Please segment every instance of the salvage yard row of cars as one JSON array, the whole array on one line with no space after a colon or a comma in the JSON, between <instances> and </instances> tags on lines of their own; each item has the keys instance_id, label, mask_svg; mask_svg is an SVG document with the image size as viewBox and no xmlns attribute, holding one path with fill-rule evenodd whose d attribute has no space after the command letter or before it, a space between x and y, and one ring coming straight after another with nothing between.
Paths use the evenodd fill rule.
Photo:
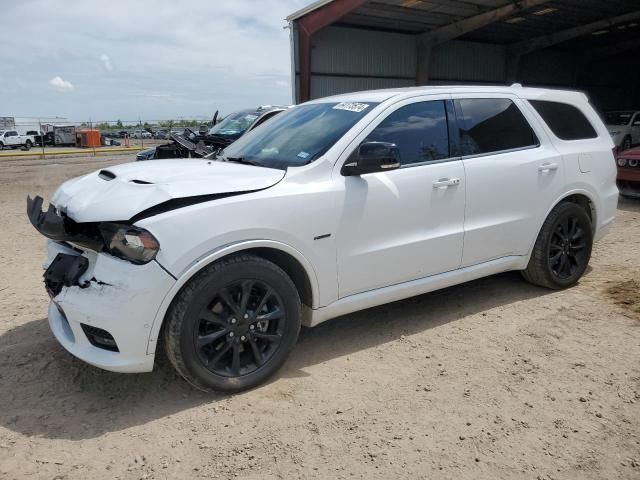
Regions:
<instances>
[{"instance_id":1,"label":"salvage yard row of cars","mask_svg":"<svg viewBox=\"0 0 640 480\"><path fill-rule=\"evenodd\" d=\"M138 153L135 160L140 161L159 159L184 158L199 158L213 155L220 149L225 148L245 134L254 129L276 115L290 107L270 106L262 106L257 108L244 110L232 113L220 122L216 123L217 113L213 120L211 129L197 132L188 129L178 134L171 134L172 143L151 148Z\"/></svg>"},{"instance_id":2,"label":"salvage yard row of cars","mask_svg":"<svg viewBox=\"0 0 640 480\"><path fill-rule=\"evenodd\" d=\"M345 314L506 271L519 270L527 281L551 289L570 288L581 278L589 263L593 244L610 232L618 201L613 140L604 124L583 93L514 87L426 87L354 93L317 100L289 108L204 159L177 159L112 166L62 184L44 210L42 197L27 198L27 214L34 227L49 240L44 284L50 296L49 324L57 340L72 354L95 366L117 372L151 372L159 348L163 348L174 367L189 383L203 390L238 391L262 384L281 367L296 344L301 325L312 326Z\"/></svg>"}]
</instances>

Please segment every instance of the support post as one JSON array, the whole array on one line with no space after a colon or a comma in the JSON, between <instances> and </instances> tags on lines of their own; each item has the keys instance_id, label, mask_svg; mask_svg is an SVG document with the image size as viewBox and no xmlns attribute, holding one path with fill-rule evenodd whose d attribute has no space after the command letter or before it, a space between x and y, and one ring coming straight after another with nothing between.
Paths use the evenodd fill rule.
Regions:
<instances>
[{"instance_id":1,"label":"support post","mask_svg":"<svg viewBox=\"0 0 640 480\"><path fill-rule=\"evenodd\" d=\"M422 39L418 38L417 42L416 77L416 84L419 86L428 84L430 76L431 58L432 48L433 50L432 44Z\"/></svg>"}]
</instances>

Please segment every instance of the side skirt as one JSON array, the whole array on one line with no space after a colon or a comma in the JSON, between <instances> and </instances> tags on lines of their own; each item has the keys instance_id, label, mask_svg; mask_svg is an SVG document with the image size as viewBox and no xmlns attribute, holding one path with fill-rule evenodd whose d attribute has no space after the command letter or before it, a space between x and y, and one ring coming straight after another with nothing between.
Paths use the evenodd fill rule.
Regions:
<instances>
[{"instance_id":1,"label":"side skirt","mask_svg":"<svg viewBox=\"0 0 640 480\"><path fill-rule=\"evenodd\" d=\"M416 296L503 272L525 269L527 258L522 256L510 256L465 268L399 284L353 295L340 299L325 307L313 310L306 326L312 327L330 319L358 311Z\"/></svg>"}]
</instances>

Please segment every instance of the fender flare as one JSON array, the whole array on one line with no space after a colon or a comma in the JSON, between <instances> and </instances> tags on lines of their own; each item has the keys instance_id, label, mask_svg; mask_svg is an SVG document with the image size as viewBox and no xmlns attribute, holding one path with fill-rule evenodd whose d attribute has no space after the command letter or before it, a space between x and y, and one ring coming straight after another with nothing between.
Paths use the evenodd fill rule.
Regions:
<instances>
[{"instance_id":1,"label":"fender flare","mask_svg":"<svg viewBox=\"0 0 640 480\"><path fill-rule=\"evenodd\" d=\"M529 263L536 241L544 223L553 209L563 201L569 197L576 195L582 195L588 198L591 203L592 203L594 211L594 220L593 225L594 229L597 229L598 223L599 206L593 193L583 188L576 188L562 193L551 205L551 206L539 222L535 237L532 241L528 250L526 257L525 267Z\"/></svg>"},{"instance_id":2,"label":"fender flare","mask_svg":"<svg viewBox=\"0 0 640 480\"><path fill-rule=\"evenodd\" d=\"M167 312L175 297L186 283L205 267L218 260L231 254L255 248L268 248L279 250L292 256L302 265L310 281L314 308L319 298L319 285L317 275L313 266L300 251L284 243L271 240L249 240L223 246L209 253L195 262L177 277L176 282L165 296L155 315L149 334L147 349L147 355L154 355L156 350L158 337Z\"/></svg>"}]
</instances>

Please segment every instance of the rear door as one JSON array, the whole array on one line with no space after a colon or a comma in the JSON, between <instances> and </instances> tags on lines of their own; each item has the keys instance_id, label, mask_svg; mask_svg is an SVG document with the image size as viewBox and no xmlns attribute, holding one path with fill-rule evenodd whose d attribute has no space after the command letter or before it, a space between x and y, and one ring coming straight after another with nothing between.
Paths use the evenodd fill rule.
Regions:
<instances>
[{"instance_id":1,"label":"rear door","mask_svg":"<svg viewBox=\"0 0 640 480\"><path fill-rule=\"evenodd\" d=\"M466 193L465 237L462 266L471 266L503 257L526 255L538 232L540 221L564 185L564 167L561 158L549 141L540 142L544 135L534 116L517 97L509 95L484 95L456 95L455 102L464 166L467 178Z\"/></svg>"},{"instance_id":2,"label":"rear door","mask_svg":"<svg viewBox=\"0 0 640 480\"><path fill-rule=\"evenodd\" d=\"M343 191L342 209L337 238L339 282L339 295L343 297L421 278L459 268L462 254L465 195L465 179L464 168L457 149L449 140L449 121L456 121L450 96L431 96L408 100L391 107L375 122L364 130L338 162L336 173L363 141L392 142L399 147L402 167L397 170L353 177L337 177Z\"/></svg>"}]
</instances>

